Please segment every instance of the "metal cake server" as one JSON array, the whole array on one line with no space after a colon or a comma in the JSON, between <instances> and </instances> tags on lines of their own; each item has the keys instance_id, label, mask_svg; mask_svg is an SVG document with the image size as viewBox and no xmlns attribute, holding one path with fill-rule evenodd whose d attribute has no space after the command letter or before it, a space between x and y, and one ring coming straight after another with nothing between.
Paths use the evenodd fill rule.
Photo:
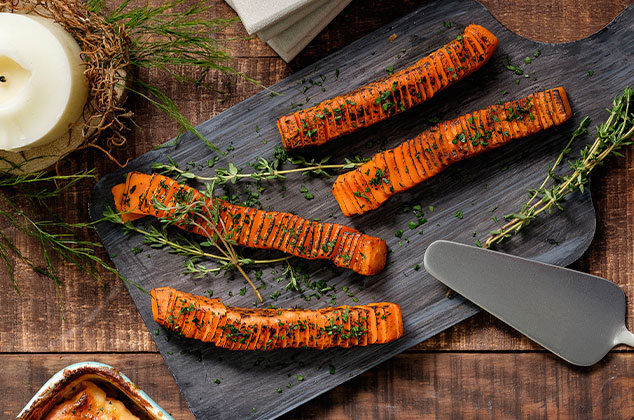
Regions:
<instances>
[{"instance_id":1,"label":"metal cake server","mask_svg":"<svg viewBox=\"0 0 634 420\"><path fill-rule=\"evenodd\" d=\"M441 240L433 243L428 247L424 256L424 266L429 273L450 288L519 331L531 339L572 364L588 366L600 361L615 345L622 344L634 347L634 334L627 330L625 323L626 302L624 292L615 284L600 277L477 247Z\"/></svg>"}]
</instances>

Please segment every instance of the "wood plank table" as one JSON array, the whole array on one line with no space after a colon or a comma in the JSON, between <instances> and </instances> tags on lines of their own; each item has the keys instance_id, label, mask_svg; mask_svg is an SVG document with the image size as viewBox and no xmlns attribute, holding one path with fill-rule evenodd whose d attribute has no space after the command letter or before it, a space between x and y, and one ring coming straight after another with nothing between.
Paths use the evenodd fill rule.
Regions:
<instances>
[{"instance_id":1,"label":"wood plank table","mask_svg":"<svg viewBox=\"0 0 634 420\"><path fill-rule=\"evenodd\" d=\"M598 364L587 369L570 366L487 315L479 314L287 414L286 419L489 418L590 418L622 419L634 416L634 353L619 347ZM177 419L193 419L124 286L115 277L104 272L101 284L65 262L54 259L63 282L60 286L32 272L16 259L18 293L14 292L6 272L0 272L0 346L0 390L3 394L0 417L13 418L37 390L54 372L74 362L92 360L115 365L138 384ZM634 153L628 148L624 158L612 158L593 175L592 188L597 214L597 232L591 247L573 268L608 278L622 287L628 297L628 326L634 328ZM232 66L268 86L421 5L416 1L378 0L354 1L288 66L257 38L248 38L240 24L233 24L223 36L227 38L243 38L226 43L233 56ZM494 16L516 33L536 40L558 42L580 39L600 29L633 0L556 1L482 0ZM259 88L239 78L210 73L205 81L227 89L228 94L222 95L168 81L158 72L143 70L139 76L163 87L177 102L184 114L197 124L255 94ZM122 162L140 155L177 134L177 125L142 101L132 101L136 123L141 127L130 131L126 145L114 151L114 156ZM86 205L92 182L82 182L50 206L67 221L88 220ZM74 153L62 166L62 172L75 172L95 166L98 177L112 170L116 165L94 149ZM34 258L42 260L38 245L9 229L5 232ZM221 0L209 1L211 16L232 17L235 13Z\"/></svg>"}]
</instances>

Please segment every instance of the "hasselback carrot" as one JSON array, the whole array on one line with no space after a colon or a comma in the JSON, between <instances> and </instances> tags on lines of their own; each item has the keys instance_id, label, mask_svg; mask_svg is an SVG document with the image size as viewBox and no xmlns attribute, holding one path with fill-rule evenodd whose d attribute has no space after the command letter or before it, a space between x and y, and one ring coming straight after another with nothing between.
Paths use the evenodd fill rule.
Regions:
<instances>
[{"instance_id":1,"label":"hasselback carrot","mask_svg":"<svg viewBox=\"0 0 634 420\"><path fill-rule=\"evenodd\" d=\"M331 190L345 215L361 214L377 208L393 195L408 189L440 172L452 164L505 144L514 140L565 122L572 114L566 93L562 86L558 88L535 93L518 100L488 107L439 124L392 149L376 154L370 161L355 169L338 176Z\"/></svg>"},{"instance_id":2,"label":"hasselback carrot","mask_svg":"<svg viewBox=\"0 0 634 420\"><path fill-rule=\"evenodd\" d=\"M127 175L126 182L112 188L117 210L126 213L122 215L123 221L134 220L147 215L174 218L177 226L188 231L214 238L216 229L222 234L224 239L233 241L239 245L254 248L280 250L295 256L311 259L328 259L338 266L351 269L363 275L374 275L381 271L386 264L387 246L382 239L363 234L353 228L339 224L310 221L289 213L262 210L235 205L219 199L209 199L192 187L179 184L174 180L159 174L147 174L132 172Z\"/></svg>"},{"instance_id":3,"label":"hasselback carrot","mask_svg":"<svg viewBox=\"0 0 634 420\"><path fill-rule=\"evenodd\" d=\"M277 124L285 149L291 149L321 144L368 126L413 107L431 98L437 92L459 81L480 68L490 59L498 44L497 37L481 26L473 24L467 26L463 34L419 61L414 65L348 93L320 103L312 107L279 118Z\"/></svg>"},{"instance_id":4,"label":"hasselback carrot","mask_svg":"<svg viewBox=\"0 0 634 420\"><path fill-rule=\"evenodd\" d=\"M372 344L383 344L399 338L403 335L403 325L400 306L393 303L375 303L367 305L333 307L317 310L288 309L246 308L227 307L218 299L212 299L178 291L168 287L162 287L151 290L153 318L156 322L189 338L193 338L232 350L272 350L282 348L307 348L324 349L336 347L365 346Z\"/></svg>"}]
</instances>

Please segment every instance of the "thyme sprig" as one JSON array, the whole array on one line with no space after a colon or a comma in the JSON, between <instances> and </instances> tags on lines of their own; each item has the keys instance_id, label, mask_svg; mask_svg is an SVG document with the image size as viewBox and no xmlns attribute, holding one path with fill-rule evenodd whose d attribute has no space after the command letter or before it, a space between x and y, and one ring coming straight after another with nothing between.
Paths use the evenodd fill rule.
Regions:
<instances>
[{"instance_id":1,"label":"thyme sprig","mask_svg":"<svg viewBox=\"0 0 634 420\"><path fill-rule=\"evenodd\" d=\"M12 203L14 203L16 198L20 196L24 197L30 200L37 200L40 205L45 199L56 197L73 186L79 181L87 179L94 179L93 170L70 175L53 175L44 171L21 174L21 173L0 177L0 188L13 188L12 195ZM7 196L3 197L8 200Z\"/></svg>"},{"instance_id":2,"label":"thyme sprig","mask_svg":"<svg viewBox=\"0 0 634 420\"><path fill-rule=\"evenodd\" d=\"M159 218L161 224L160 229L152 225L146 230L131 223L123 221L120 214L107 207L103 217L111 222L121 224L126 232L133 232L143 235L145 244L153 248L169 247L173 253L188 257L185 263L185 273L193 274L195 278L201 278L208 274L232 271L237 270L250 285L259 301L263 302L261 294L244 269L245 266L257 264L270 264L290 260L291 256L269 259L259 260L242 257L234 248L236 243L228 232L220 215L218 206L213 206L213 191L215 184L207 184L207 189L203 192L203 198L189 202L188 197L182 199L176 204L172 206L167 206L154 199L152 205L159 210L167 212L167 216ZM168 230L169 226L186 226L205 233L206 239L201 242L194 241L181 234L177 234L175 239L169 239ZM213 268L209 268L197 262L204 257L222 262L220 266ZM217 252L210 252L204 248L213 248Z\"/></svg>"},{"instance_id":3,"label":"thyme sprig","mask_svg":"<svg viewBox=\"0 0 634 420\"><path fill-rule=\"evenodd\" d=\"M570 151L572 143L576 138L588 132L587 128L590 123L589 117L584 118L579 125L549 171L545 179L538 188L530 191L530 200L524 204L519 212L503 216L507 222L500 229L492 231L484 246L488 248L505 240L518 232L533 221L542 213L546 212L550 213L555 209L563 210L563 202L566 196L576 190L583 192L586 185L589 181L589 176L593 169L600 165L610 156L624 156L618 151L623 147L632 145L634 136L634 88L626 87L623 93L614 99L612 108L607 110L610 114L607 120L597 128L597 132L595 140L580 151L580 158L573 162L569 162L571 172L563 176L555 176L555 170ZM555 180L554 186L546 187L550 180Z\"/></svg>"},{"instance_id":4,"label":"thyme sprig","mask_svg":"<svg viewBox=\"0 0 634 420\"><path fill-rule=\"evenodd\" d=\"M368 160L357 156L350 158L345 158L345 164L329 164L331 156L327 156L319 160L306 158L301 156L287 157L289 162L299 167L291 169L280 169L283 163L279 158L270 159L262 158L252 165L254 172L246 173L241 173L239 168L230 162L226 168L216 168L216 175L212 177L206 177L181 168L169 157L169 163L156 163L152 165L152 169L163 174L201 182L215 182L216 184L235 183L239 180L249 178L257 181L264 180L284 180L288 174L301 173L305 175L330 177L334 176L334 170L350 170L362 165Z\"/></svg>"},{"instance_id":5,"label":"thyme sprig","mask_svg":"<svg viewBox=\"0 0 634 420\"><path fill-rule=\"evenodd\" d=\"M111 222L123 224L124 231L129 232L134 232L143 235L144 239L144 244L157 249L169 247L172 253L189 257L189 259L186 263L186 267L187 273L199 272L187 266L192 264L203 258L208 258L230 263L230 259L222 255L209 252L204 249L210 246L209 241L196 242L181 234L176 234L174 239L169 238L167 226L164 224L159 228L150 225L147 230L128 222L122 222L120 215L109 208L103 213L107 220ZM279 262L289 260L291 256L274 259L257 260L241 257L238 260L238 264L242 266L256 264L266 264ZM225 265L220 268L216 268L207 271L210 273L217 273L221 271L227 271L234 266Z\"/></svg>"}]
</instances>

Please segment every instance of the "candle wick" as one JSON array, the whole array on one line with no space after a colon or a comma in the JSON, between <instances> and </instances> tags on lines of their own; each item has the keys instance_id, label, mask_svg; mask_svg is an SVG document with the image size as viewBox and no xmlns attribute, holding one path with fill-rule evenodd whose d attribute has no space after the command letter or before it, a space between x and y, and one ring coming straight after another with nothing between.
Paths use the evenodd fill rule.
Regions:
<instances>
[{"instance_id":1,"label":"candle wick","mask_svg":"<svg viewBox=\"0 0 634 420\"><path fill-rule=\"evenodd\" d=\"M0 83L5 83L7 80L5 76L1 75L0 76Z\"/></svg>"}]
</instances>

